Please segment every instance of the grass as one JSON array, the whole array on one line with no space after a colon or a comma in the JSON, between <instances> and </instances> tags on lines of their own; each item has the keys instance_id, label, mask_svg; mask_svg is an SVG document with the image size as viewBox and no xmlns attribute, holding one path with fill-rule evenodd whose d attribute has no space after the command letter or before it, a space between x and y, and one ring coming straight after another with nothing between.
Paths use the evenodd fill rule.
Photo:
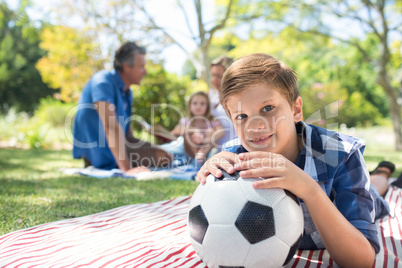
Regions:
<instances>
[{"instance_id":1,"label":"grass","mask_svg":"<svg viewBox=\"0 0 402 268\"><path fill-rule=\"evenodd\" d=\"M58 169L68 167L83 167L82 161L72 160L70 151L27 150L12 149L0 149L0 235L44 223L93 214L128 204L154 202L192 194L199 183L192 181L156 180L148 181L141 181L119 178L99 179L82 176L73 176L65 175Z\"/></svg>"},{"instance_id":2,"label":"grass","mask_svg":"<svg viewBox=\"0 0 402 268\"><path fill-rule=\"evenodd\" d=\"M82 161L72 159L70 151L66 150L57 151L43 150L0 149L0 235L44 223L93 214L128 204L154 202L192 194L198 185L198 183L191 181L157 180L147 181L141 181L119 178L99 179L82 176L72 176L64 174L58 169L72 167L83 167ZM369 145L366 149L364 155L369 170L374 169L378 163L383 160L392 161L398 167L393 176L398 176L402 171L402 152L395 152L389 143L393 140L384 134L381 138L381 130L376 129L362 133L349 133L364 138Z\"/></svg>"}]
</instances>

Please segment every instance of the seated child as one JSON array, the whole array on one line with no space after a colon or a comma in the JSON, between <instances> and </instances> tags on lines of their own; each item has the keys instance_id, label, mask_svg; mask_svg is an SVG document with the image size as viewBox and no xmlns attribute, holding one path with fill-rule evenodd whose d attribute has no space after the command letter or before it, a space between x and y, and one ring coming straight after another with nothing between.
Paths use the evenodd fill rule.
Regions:
<instances>
[{"instance_id":1,"label":"seated child","mask_svg":"<svg viewBox=\"0 0 402 268\"><path fill-rule=\"evenodd\" d=\"M199 181L204 184L209 173L219 178L222 174L221 167L230 174L239 169L242 178L262 178L252 184L256 188L283 188L293 193L300 199L305 217L304 233L300 249L319 249L326 248L335 262L342 267L373 267L376 252L380 250L374 218L373 199L369 191L370 184L368 171L362 155L365 146L362 140L308 124L303 122L302 101L297 88L297 75L292 69L271 56L263 54L252 54L236 60L225 73L222 82L220 101L234 124L238 139L229 142L224 150L208 159L196 176Z\"/></svg>"},{"instance_id":2,"label":"seated child","mask_svg":"<svg viewBox=\"0 0 402 268\"><path fill-rule=\"evenodd\" d=\"M224 131L219 120L215 119L210 113L210 104L208 96L205 92L200 91L192 94L187 104L187 117L181 119L179 123L170 133L180 138L170 143L159 146L166 151L172 154L177 158L184 157L186 160L193 159L192 164L199 167L199 163L203 163L210 153L213 148L217 146L216 141L224 136Z\"/></svg>"}]
</instances>

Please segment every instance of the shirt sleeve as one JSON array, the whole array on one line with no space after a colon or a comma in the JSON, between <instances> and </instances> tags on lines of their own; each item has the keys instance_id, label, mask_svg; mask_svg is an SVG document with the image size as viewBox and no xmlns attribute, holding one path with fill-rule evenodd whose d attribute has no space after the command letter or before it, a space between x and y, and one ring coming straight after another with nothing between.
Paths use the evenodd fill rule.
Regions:
<instances>
[{"instance_id":1,"label":"shirt sleeve","mask_svg":"<svg viewBox=\"0 0 402 268\"><path fill-rule=\"evenodd\" d=\"M358 149L348 156L339 167L335 175L333 185L333 189L334 203L347 220L363 234L375 248L376 253L378 253L380 249L377 233L377 229L374 220L375 219L374 202L369 190L370 185L369 180L369 174L361 151Z\"/></svg>"},{"instance_id":2,"label":"shirt sleeve","mask_svg":"<svg viewBox=\"0 0 402 268\"><path fill-rule=\"evenodd\" d=\"M116 105L116 100L115 91L114 87L111 82L106 80L101 74L96 74L93 78L93 79L91 83L91 95L93 102L93 103L101 101L104 101Z\"/></svg>"}]
</instances>

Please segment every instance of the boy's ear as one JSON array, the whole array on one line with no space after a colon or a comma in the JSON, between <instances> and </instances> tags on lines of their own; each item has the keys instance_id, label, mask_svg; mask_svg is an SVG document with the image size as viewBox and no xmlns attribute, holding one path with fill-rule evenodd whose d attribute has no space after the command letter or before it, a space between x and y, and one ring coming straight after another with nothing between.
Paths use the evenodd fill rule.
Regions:
<instances>
[{"instance_id":1,"label":"boy's ear","mask_svg":"<svg viewBox=\"0 0 402 268\"><path fill-rule=\"evenodd\" d=\"M300 96L298 96L294 104L294 122L298 122L303 120L303 112L302 108L303 104L302 99Z\"/></svg>"}]
</instances>

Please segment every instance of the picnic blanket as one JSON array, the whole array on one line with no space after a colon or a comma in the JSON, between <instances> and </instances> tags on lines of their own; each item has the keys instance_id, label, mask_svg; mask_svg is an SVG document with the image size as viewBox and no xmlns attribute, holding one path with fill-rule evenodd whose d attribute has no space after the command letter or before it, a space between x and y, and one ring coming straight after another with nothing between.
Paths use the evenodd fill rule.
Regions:
<instances>
[{"instance_id":1,"label":"picnic blanket","mask_svg":"<svg viewBox=\"0 0 402 268\"><path fill-rule=\"evenodd\" d=\"M120 169L114 169L108 170L96 168L92 166L85 168L65 168L61 169L62 172L69 175L77 174L101 179L113 177L120 177L124 178L140 180L163 179L167 178L177 180L194 180L199 168L194 167L189 165L184 165L171 168L155 168L150 171L142 172L131 174L126 173Z\"/></svg>"},{"instance_id":2,"label":"picnic blanket","mask_svg":"<svg viewBox=\"0 0 402 268\"><path fill-rule=\"evenodd\" d=\"M198 258L190 243L186 225L187 211L191 197L188 196L154 203L128 205L92 215L44 224L4 235L0 237L0 267L184 267L205 268L205 264ZM381 251L376 255L375 267L402 267L401 259L402 253L402 189L390 188L385 198L389 203L391 210L390 215L376 221L381 247ZM287 267L337 267L326 250L298 250Z\"/></svg>"}]
</instances>

